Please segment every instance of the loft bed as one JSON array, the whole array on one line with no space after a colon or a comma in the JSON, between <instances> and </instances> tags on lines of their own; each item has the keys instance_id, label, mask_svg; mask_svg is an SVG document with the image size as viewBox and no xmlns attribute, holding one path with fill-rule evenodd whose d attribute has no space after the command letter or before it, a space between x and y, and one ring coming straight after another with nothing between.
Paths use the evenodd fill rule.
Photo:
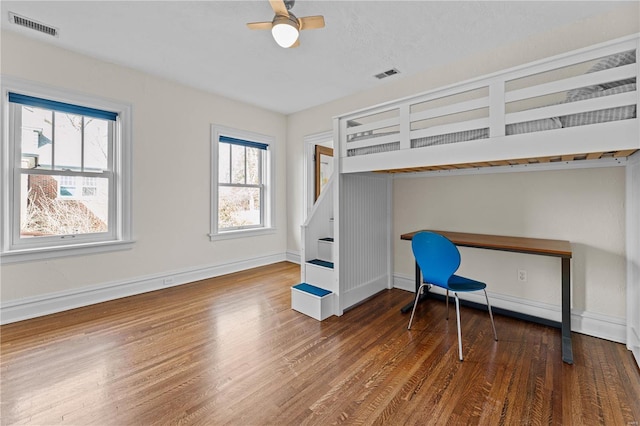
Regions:
<instances>
[{"instance_id":1,"label":"loft bed","mask_svg":"<svg viewBox=\"0 0 640 426\"><path fill-rule=\"evenodd\" d=\"M636 34L489 75L334 117L334 148L337 173L326 196L321 196L302 227L302 279L332 292L331 310L335 316L382 290L393 287L393 231L390 218L393 197L391 179L395 173L553 163L562 168L568 162L588 161L607 162L606 157L619 158L635 170L640 153L626 159L640 149L640 122L636 113L640 97L636 84L640 73L637 60L640 35ZM333 268L325 279L315 281L306 264L317 252L317 241L329 223L333 240ZM637 218L626 219L631 232L637 232ZM632 197L638 183L632 183L626 197ZM628 198L627 204L637 204L636 198Z\"/></svg>"},{"instance_id":2,"label":"loft bed","mask_svg":"<svg viewBox=\"0 0 640 426\"><path fill-rule=\"evenodd\" d=\"M341 173L380 171L394 173L582 160L609 157L628 157L640 148L637 109L639 98L636 86L638 74L637 58L638 34L626 38L557 56L487 76L343 115L335 119Z\"/></svg>"}]
</instances>

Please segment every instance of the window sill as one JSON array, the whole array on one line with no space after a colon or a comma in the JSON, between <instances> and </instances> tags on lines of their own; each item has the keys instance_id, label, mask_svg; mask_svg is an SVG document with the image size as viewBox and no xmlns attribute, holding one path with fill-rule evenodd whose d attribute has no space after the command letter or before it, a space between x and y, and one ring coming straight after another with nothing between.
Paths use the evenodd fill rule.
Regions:
<instances>
[{"instance_id":1,"label":"window sill","mask_svg":"<svg viewBox=\"0 0 640 426\"><path fill-rule=\"evenodd\" d=\"M128 240L126 241L114 241L82 244L66 246L49 247L43 248L14 250L9 252L3 252L0 258L1 264L6 264L31 261L46 260L56 258L100 253L132 249L134 241Z\"/></svg>"},{"instance_id":2,"label":"window sill","mask_svg":"<svg viewBox=\"0 0 640 426\"><path fill-rule=\"evenodd\" d=\"M276 233L276 229L272 227L270 228L248 229L242 230L226 231L215 234L209 234L210 240L212 241L232 239L265 235L274 234Z\"/></svg>"}]
</instances>

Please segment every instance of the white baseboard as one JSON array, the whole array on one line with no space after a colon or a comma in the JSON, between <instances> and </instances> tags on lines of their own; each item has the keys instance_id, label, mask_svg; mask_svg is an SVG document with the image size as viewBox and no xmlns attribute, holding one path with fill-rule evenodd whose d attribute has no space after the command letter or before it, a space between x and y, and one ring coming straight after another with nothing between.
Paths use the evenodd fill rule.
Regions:
<instances>
[{"instance_id":1,"label":"white baseboard","mask_svg":"<svg viewBox=\"0 0 640 426\"><path fill-rule=\"evenodd\" d=\"M300 259L300 254L299 252L295 252L288 250L286 253L286 260L290 262L299 264L301 263Z\"/></svg>"},{"instance_id":2,"label":"white baseboard","mask_svg":"<svg viewBox=\"0 0 640 426\"><path fill-rule=\"evenodd\" d=\"M601 314L572 309L571 316L572 331L624 344L626 344L627 337L626 320L621 318L609 316Z\"/></svg>"},{"instance_id":3,"label":"white baseboard","mask_svg":"<svg viewBox=\"0 0 640 426\"><path fill-rule=\"evenodd\" d=\"M226 264L174 271L170 273L139 277L117 282L113 282L79 289L14 300L7 301L0 304L0 324L6 324L107 301L188 283L288 260L288 256L283 253L279 253L231 262Z\"/></svg>"},{"instance_id":4,"label":"white baseboard","mask_svg":"<svg viewBox=\"0 0 640 426\"><path fill-rule=\"evenodd\" d=\"M575 332L620 343L626 343L627 332L625 319L596 313L571 309L571 330ZM561 306L544 303L496 293L487 292L492 306L558 322L561 322ZM415 278L400 274L394 274L394 287L415 293ZM465 293L459 298L486 305L483 294ZM431 291L444 295L445 291L435 286Z\"/></svg>"},{"instance_id":5,"label":"white baseboard","mask_svg":"<svg viewBox=\"0 0 640 426\"><path fill-rule=\"evenodd\" d=\"M374 295L383 290L387 289L388 279L386 274L362 284L355 288L348 290L343 290L340 296L340 302L341 306L338 315L342 315L345 310L354 306L360 303L364 300Z\"/></svg>"}]
</instances>

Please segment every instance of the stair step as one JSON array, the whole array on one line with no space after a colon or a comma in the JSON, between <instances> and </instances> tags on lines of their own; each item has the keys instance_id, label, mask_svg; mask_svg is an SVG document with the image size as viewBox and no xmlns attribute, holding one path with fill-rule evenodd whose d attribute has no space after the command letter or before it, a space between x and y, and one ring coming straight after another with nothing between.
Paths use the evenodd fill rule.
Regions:
<instances>
[{"instance_id":1,"label":"stair step","mask_svg":"<svg viewBox=\"0 0 640 426\"><path fill-rule=\"evenodd\" d=\"M334 263L319 259L314 259L309 261L306 263L312 264L323 267L333 269L334 267Z\"/></svg>"},{"instance_id":2,"label":"stair step","mask_svg":"<svg viewBox=\"0 0 640 426\"><path fill-rule=\"evenodd\" d=\"M333 292L307 283L301 283L291 287L291 307L295 310L311 317L319 321L321 321L333 315Z\"/></svg>"},{"instance_id":3,"label":"stair step","mask_svg":"<svg viewBox=\"0 0 640 426\"><path fill-rule=\"evenodd\" d=\"M306 283L301 283L294 286L293 287L293 288L319 297L323 297L332 293L331 291Z\"/></svg>"},{"instance_id":4,"label":"stair step","mask_svg":"<svg viewBox=\"0 0 640 426\"><path fill-rule=\"evenodd\" d=\"M328 237L318 239L317 248L317 255L315 256L317 260L323 260L321 261L332 263L334 258L333 257L333 248L334 244L333 239L334 238Z\"/></svg>"}]
</instances>

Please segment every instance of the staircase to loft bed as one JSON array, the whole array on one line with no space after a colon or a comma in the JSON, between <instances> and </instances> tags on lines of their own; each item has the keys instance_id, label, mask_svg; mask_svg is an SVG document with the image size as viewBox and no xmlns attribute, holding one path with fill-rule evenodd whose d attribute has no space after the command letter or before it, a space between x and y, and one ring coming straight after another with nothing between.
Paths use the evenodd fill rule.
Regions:
<instances>
[{"instance_id":1,"label":"staircase to loft bed","mask_svg":"<svg viewBox=\"0 0 640 426\"><path fill-rule=\"evenodd\" d=\"M332 315L341 316L344 311L381 291L392 287L391 274L391 223L390 219L391 193L391 181L387 176L372 173L347 176L340 176L334 173L302 226L301 257L301 284L292 287L292 308L319 320L323 320ZM337 211L343 212L338 220ZM372 223L376 224L374 229L369 228ZM349 197L340 196L349 193Z\"/></svg>"},{"instance_id":2,"label":"staircase to loft bed","mask_svg":"<svg viewBox=\"0 0 640 426\"><path fill-rule=\"evenodd\" d=\"M292 287L292 309L296 310L321 321L334 314L338 301L339 290L335 276L334 261L334 177L332 176L316 201L307 219L301 228L301 283Z\"/></svg>"},{"instance_id":3,"label":"staircase to loft bed","mask_svg":"<svg viewBox=\"0 0 640 426\"><path fill-rule=\"evenodd\" d=\"M332 315L342 315L345 310L373 295L392 286L390 252L391 231L390 212L391 181L386 176L374 174L362 174L347 176L334 174L320 196L302 227L301 256L301 285L292 287L292 308L322 321ZM339 219L335 213L339 211L344 212ZM377 224L374 229L369 228L371 223ZM340 196L349 193L349 197Z\"/></svg>"}]
</instances>

